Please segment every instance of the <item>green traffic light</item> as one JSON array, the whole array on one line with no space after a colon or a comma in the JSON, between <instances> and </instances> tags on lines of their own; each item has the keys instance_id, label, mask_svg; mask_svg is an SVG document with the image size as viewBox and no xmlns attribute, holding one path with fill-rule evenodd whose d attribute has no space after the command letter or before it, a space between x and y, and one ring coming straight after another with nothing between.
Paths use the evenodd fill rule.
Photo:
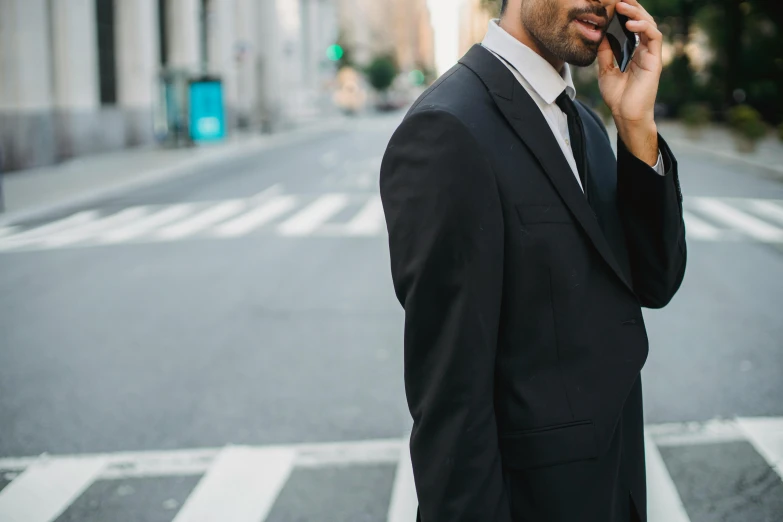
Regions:
<instances>
[{"instance_id":1,"label":"green traffic light","mask_svg":"<svg viewBox=\"0 0 783 522\"><path fill-rule=\"evenodd\" d=\"M423 72L419 70L414 70L409 73L409 78L412 84L416 86L420 86L424 84L425 80L425 76Z\"/></svg>"},{"instance_id":2,"label":"green traffic light","mask_svg":"<svg viewBox=\"0 0 783 522\"><path fill-rule=\"evenodd\" d=\"M339 61L344 55L344 51L342 47L337 44L333 44L328 47L326 54L328 59L332 61Z\"/></svg>"}]
</instances>

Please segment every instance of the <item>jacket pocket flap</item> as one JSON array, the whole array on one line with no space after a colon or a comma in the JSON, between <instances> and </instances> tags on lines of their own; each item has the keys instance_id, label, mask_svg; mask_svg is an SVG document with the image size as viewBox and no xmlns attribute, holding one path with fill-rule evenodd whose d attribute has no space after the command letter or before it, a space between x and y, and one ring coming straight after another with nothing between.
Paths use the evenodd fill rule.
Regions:
<instances>
[{"instance_id":1,"label":"jacket pocket flap","mask_svg":"<svg viewBox=\"0 0 783 522\"><path fill-rule=\"evenodd\" d=\"M542 223L572 223L573 220L569 211L564 206L556 204L548 205L533 205L517 204L516 207L519 217L523 224Z\"/></svg>"},{"instance_id":2,"label":"jacket pocket flap","mask_svg":"<svg viewBox=\"0 0 783 522\"><path fill-rule=\"evenodd\" d=\"M587 420L508 434L500 436L500 449L504 467L511 469L526 469L553 465L594 458L598 456L598 448L594 424L591 420Z\"/></svg>"}]
</instances>

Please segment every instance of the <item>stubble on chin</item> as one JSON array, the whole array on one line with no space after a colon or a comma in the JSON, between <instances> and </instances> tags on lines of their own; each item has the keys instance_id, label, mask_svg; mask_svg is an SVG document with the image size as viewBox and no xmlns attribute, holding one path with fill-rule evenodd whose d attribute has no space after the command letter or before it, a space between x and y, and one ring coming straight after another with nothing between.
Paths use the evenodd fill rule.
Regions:
<instances>
[{"instance_id":1,"label":"stubble on chin","mask_svg":"<svg viewBox=\"0 0 783 522\"><path fill-rule=\"evenodd\" d=\"M528 33L540 48L545 50L552 55L574 66L584 67L593 63L597 56L599 43L591 42L583 38L572 24L570 16L566 25L556 28L552 21L558 18L556 10L541 9L527 18L526 28Z\"/></svg>"}]
</instances>

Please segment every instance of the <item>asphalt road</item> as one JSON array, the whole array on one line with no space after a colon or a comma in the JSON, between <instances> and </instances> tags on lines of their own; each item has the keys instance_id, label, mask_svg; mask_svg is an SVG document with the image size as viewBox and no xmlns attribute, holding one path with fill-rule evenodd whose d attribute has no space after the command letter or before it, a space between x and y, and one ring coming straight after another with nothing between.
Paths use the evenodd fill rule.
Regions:
<instances>
[{"instance_id":1,"label":"asphalt road","mask_svg":"<svg viewBox=\"0 0 783 522\"><path fill-rule=\"evenodd\" d=\"M0 521L3 496L24 473L12 466L11 457L131 452L161 453L167 472L118 472L89 483L70 502L57 521L172 521L209 466L198 451L234 445L260 446L343 442L354 451L362 441L388 441L393 451L409 424L402 383L402 313L391 287L386 239L377 226L378 165L398 115L357 120L353 126L128 194L86 208L21 225L22 232L81 212L110 216L125 212L208 213L188 228L160 224L152 241L144 235L108 242L100 224L66 241L30 239L5 249L0 237ZM686 201L702 219L700 233L689 241L689 266L682 289L666 310L645 312L652 349L644 372L646 419L653 435L660 438L660 453L690 521L783 521L783 483L756 446L719 419L783 417L783 242L774 235L783 225L775 216L749 225L730 211L763 202L783 206L783 184L752 168L711 158L675 144ZM295 466L271 501L266 521L386 521L397 463L383 447L366 456L317 457L317 464ZM267 205L251 233L235 234L216 228L243 213L249 201ZM186 464L170 458L187 449Z\"/></svg>"}]
</instances>

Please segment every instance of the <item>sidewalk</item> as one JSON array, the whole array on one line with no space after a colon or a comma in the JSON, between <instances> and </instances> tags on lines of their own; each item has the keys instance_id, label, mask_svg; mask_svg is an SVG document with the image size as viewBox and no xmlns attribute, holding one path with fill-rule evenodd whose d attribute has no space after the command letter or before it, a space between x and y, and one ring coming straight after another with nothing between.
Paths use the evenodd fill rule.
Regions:
<instances>
[{"instance_id":1,"label":"sidewalk","mask_svg":"<svg viewBox=\"0 0 783 522\"><path fill-rule=\"evenodd\" d=\"M1 193L5 204L4 212L0 212L0 225L31 219L41 214L78 205L188 174L209 166L256 153L268 148L294 143L323 132L341 127L344 123L344 118L333 118L273 135L247 134L238 134L223 143L204 145L188 148L168 149L152 146L78 157L52 166L0 174Z\"/></svg>"}]
</instances>

